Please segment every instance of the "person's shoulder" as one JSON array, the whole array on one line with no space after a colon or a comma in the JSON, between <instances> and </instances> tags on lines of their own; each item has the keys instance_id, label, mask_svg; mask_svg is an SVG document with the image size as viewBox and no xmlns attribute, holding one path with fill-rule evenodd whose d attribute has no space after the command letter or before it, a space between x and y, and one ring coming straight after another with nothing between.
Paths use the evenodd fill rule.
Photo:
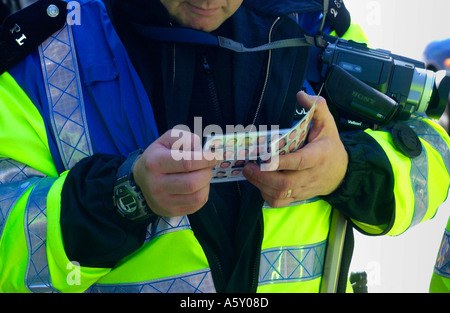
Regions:
<instances>
[{"instance_id":1,"label":"person's shoulder","mask_svg":"<svg viewBox=\"0 0 450 313\"><path fill-rule=\"evenodd\" d=\"M8 16L4 21L0 27L0 74L6 71L16 65L39 46L45 40L64 26L66 22L68 4L64 1L58 0L40 0Z\"/></svg>"}]
</instances>

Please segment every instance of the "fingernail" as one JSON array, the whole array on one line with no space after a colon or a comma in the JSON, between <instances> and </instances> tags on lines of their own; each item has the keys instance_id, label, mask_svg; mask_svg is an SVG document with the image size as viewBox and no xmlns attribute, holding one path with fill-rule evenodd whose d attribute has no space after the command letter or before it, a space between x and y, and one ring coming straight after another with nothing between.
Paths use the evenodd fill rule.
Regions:
<instances>
[{"instance_id":1,"label":"fingernail","mask_svg":"<svg viewBox=\"0 0 450 313\"><path fill-rule=\"evenodd\" d=\"M302 90L301 92L300 90L300 96L304 99L308 101L309 100L311 100L311 96L309 94Z\"/></svg>"}]
</instances>

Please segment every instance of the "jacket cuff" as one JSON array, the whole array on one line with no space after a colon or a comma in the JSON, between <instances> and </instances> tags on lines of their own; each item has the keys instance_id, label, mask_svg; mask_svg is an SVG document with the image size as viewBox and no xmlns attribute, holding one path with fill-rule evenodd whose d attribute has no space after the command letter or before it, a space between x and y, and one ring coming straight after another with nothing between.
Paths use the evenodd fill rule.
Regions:
<instances>
[{"instance_id":1,"label":"jacket cuff","mask_svg":"<svg viewBox=\"0 0 450 313\"><path fill-rule=\"evenodd\" d=\"M94 267L111 268L121 259L137 250L144 243L148 222L130 221L119 214L113 203L113 191L117 176L117 171L120 165L125 161L125 157L97 154L81 161L72 168L68 174L61 193L61 229L66 253L69 259L87 267Z\"/></svg>"},{"instance_id":2,"label":"jacket cuff","mask_svg":"<svg viewBox=\"0 0 450 313\"><path fill-rule=\"evenodd\" d=\"M391 165L384 151L373 138L364 132L360 131L356 132L351 132L341 133L341 138L349 157L349 162L347 172L342 183L334 192L329 195L320 197L339 210L348 217L356 221L372 225L388 225L392 221L394 210L394 177Z\"/></svg>"}]
</instances>

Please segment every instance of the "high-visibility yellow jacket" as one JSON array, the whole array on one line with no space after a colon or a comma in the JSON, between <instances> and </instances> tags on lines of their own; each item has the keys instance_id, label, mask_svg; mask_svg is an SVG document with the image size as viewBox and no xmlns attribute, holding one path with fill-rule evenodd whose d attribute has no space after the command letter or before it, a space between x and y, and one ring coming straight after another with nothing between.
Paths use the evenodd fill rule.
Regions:
<instances>
[{"instance_id":1,"label":"high-visibility yellow jacket","mask_svg":"<svg viewBox=\"0 0 450 313\"><path fill-rule=\"evenodd\" d=\"M447 224L437 256L436 262L430 285L430 293L450 293L450 218Z\"/></svg>"}]
</instances>

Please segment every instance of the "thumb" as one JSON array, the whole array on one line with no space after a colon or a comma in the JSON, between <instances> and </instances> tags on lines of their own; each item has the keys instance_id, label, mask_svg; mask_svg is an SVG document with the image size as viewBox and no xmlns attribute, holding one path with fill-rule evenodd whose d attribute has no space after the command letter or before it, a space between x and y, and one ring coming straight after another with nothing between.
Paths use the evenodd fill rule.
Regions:
<instances>
[{"instance_id":1,"label":"thumb","mask_svg":"<svg viewBox=\"0 0 450 313\"><path fill-rule=\"evenodd\" d=\"M162 145L168 149L172 150L189 151L201 151L202 147L202 143L201 139L198 135L186 130L182 129L175 128L167 131L160 137L158 139L159 144Z\"/></svg>"},{"instance_id":2,"label":"thumb","mask_svg":"<svg viewBox=\"0 0 450 313\"><path fill-rule=\"evenodd\" d=\"M176 160L186 159L184 160L204 160L211 161L214 166L221 161L221 158L217 156L214 152L208 151L203 151L202 145L202 141L201 137L196 134L186 130L178 128L173 129L169 130L165 133L157 140L159 145L163 146L166 149L171 150L171 156Z\"/></svg>"},{"instance_id":3,"label":"thumb","mask_svg":"<svg viewBox=\"0 0 450 313\"><path fill-rule=\"evenodd\" d=\"M314 103L316 97L314 96L312 96L303 91L299 91L301 92L298 92L296 97L297 99L298 104L303 108L307 110L310 110Z\"/></svg>"},{"instance_id":4,"label":"thumb","mask_svg":"<svg viewBox=\"0 0 450 313\"><path fill-rule=\"evenodd\" d=\"M328 120L331 115L327 105L326 101L323 97L319 96L313 96L309 95L303 91L297 92L297 98L298 104L307 110L310 110L315 103L315 110L313 115L313 119L317 124L318 122Z\"/></svg>"}]
</instances>

